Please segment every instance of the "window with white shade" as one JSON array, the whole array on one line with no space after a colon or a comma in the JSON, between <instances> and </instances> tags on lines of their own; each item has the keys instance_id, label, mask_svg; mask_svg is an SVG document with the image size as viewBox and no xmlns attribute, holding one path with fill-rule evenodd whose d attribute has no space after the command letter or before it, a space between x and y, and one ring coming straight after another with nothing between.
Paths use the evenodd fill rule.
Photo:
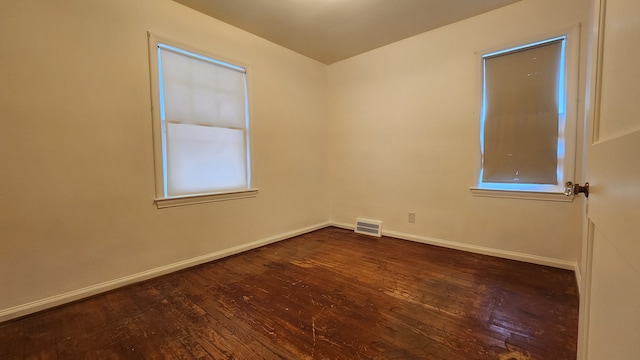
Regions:
<instances>
[{"instance_id":1,"label":"window with white shade","mask_svg":"<svg viewBox=\"0 0 640 360\"><path fill-rule=\"evenodd\" d=\"M511 191L563 193L565 180L573 176L575 136L574 113L568 114L567 37L563 36L535 43L487 54L482 57L482 68L483 72L481 126L480 140L482 161L478 182L478 189Z\"/></svg>"},{"instance_id":2,"label":"window with white shade","mask_svg":"<svg viewBox=\"0 0 640 360\"><path fill-rule=\"evenodd\" d=\"M150 47L152 51L152 72L154 100L154 125L155 131L157 204L184 205L184 201L172 202L163 200L197 198L196 203L229 198L229 194L239 194L244 198L251 185L248 98L246 68L225 62L150 38Z\"/></svg>"}]
</instances>

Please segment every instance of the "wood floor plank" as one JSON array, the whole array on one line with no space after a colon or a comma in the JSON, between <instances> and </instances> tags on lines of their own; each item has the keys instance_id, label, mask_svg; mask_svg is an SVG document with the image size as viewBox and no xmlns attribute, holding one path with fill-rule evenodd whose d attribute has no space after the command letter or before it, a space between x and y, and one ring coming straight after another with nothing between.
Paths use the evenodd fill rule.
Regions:
<instances>
[{"instance_id":1,"label":"wood floor plank","mask_svg":"<svg viewBox=\"0 0 640 360\"><path fill-rule=\"evenodd\" d=\"M384 237L376 238L330 227L181 271L9 322L0 324L0 359L11 359L368 359L494 360L498 359L553 360L576 359L578 302L574 273L568 271Z\"/></svg>"}]
</instances>

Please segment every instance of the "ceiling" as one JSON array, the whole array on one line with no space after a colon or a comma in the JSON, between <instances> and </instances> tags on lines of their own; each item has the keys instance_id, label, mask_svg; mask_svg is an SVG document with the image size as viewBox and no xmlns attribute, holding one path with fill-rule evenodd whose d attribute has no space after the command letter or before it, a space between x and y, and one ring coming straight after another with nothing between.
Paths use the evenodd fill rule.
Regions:
<instances>
[{"instance_id":1,"label":"ceiling","mask_svg":"<svg viewBox=\"0 0 640 360\"><path fill-rule=\"evenodd\" d=\"M330 64L379 47L519 1L520 0L173 0L196 10L326 64Z\"/></svg>"}]
</instances>

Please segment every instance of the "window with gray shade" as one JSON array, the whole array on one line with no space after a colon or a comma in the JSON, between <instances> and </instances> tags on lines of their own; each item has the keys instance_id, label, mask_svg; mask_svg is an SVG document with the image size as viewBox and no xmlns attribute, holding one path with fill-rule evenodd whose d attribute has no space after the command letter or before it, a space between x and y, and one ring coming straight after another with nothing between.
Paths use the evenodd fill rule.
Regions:
<instances>
[{"instance_id":1,"label":"window with gray shade","mask_svg":"<svg viewBox=\"0 0 640 360\"><path fill-rule=\"evenodd\" d=\"M557 185L562 179L562 159L564 151L563 131L564 127L566 102L565 87L565 38L561 37L542 42L490 54L483 56L483 100L481 134L482 158L481 184L523 184Z\"/></svg>"}]
</instances>

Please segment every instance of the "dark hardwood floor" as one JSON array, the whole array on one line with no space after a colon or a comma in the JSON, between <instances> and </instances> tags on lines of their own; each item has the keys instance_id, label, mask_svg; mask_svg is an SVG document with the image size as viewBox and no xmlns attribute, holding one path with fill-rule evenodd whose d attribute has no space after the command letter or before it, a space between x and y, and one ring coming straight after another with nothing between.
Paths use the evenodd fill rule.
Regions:
<instances>
[{"instance_id":1,"label":"dark hardwood floor","mask_svg":"<svg viewBox=\"0 0 640 360\"><path fill-rule=\"evenodd\" d=\"M336 228L328 228L97 296L19 319L0 324L0 359L438 359L559 360L576 358L578 299L573 272L388 238L375 238Z\"/></svg>"}]
</instances>

